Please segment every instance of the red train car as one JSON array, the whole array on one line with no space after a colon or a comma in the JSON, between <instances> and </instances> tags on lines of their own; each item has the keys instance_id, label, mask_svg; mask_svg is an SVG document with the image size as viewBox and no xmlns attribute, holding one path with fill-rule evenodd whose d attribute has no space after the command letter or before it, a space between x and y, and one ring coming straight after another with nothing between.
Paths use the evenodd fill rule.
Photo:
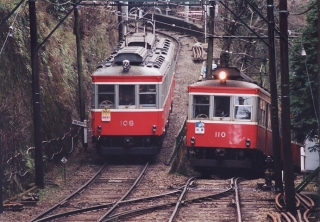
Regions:
<instances>
[{"instance_id":1,"label":"red train car","mask_svg":"<svg viewBox=\"0 0 320 222\"><path fill-rule=\"evenodd\" d=\"M120 42L109 58L98 66L97 70L92 75L92 107L91 111L92 117L92 138L99 153L103 155L122 155L126 154L135 155L153 155L157 153L162 144L163 137L166 131L169 116L172 105L175 82L175 71L174 44L170 39L157 36L153 33L133 33Z\"/></svg>"},{"instance_id":2,"label":"red train car","mask_svg":"<svg viewBox=\"0 0 320 222\"><path fill-rule=\"evenodd\" d=\"M214 78L196 82L188 87L189 104L186 128L186 144L191 165L197 168L214 168L218 169L225 168L251 168L263 173L264 166L264 157L273 155L270 107L271 102L270 95L267 91L260 87L236 68L219 68L212 72ZM218 74L223 74L224 78L220 79ZM294 149L293 155L299 155Z\"/></svg>"}]
</instances>

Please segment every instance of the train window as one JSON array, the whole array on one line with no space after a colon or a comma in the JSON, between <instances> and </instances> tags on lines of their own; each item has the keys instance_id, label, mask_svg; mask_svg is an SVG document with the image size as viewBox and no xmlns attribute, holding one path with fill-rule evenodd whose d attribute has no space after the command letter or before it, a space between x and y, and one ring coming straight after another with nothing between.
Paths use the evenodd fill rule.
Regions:
<instances>
[{"instance_id":1,"label":"train window","mask_svg":"<svg viewBox=\"0 0 320 222\"><path fill-rule=\"evenodd\" d=\"M267 108L268 112L268 124L267 129L271 130L271 106L272 105L268 104L268 110Z\"/></svg>"},{"instance_id":2,"label":"train window","mask_svg":"<svg viewBox=\"0 0 320 222\"><path fill-rule=\"evenodd\" d=\"M258 121L259 125L266 126L266 107L267 109L266 102L264 100L260 99L260 103L259 104L260 108L259 123Z\"/></svg>"},{"instance_id":3,"label":"train window","mask_svg":"<svg viewBox=\"0 0 320 222\"><path fill-rule=\"evenodd\" d=\"M135 105L135 85L119 85L119 105L125 105L129 106L131 105Z\"/></svg>"},{"instance_id":4,"label":"train window","mask_svg":"<svg viewBox=\"0 0 320 222\"><path fill-rule=\"evenodd\" d=\"M155 107L156 105L156 85L140 85L139 88L139 97L140 105L143 107Z\"/></svg>"},{"instance_id":5,"label":"train window","mask_svg":"<svg viewBox=\"0 0 320 222\"><path fill-rule=\"evenodd\" d=\"M230 117L230 97L228 96L214 96L214 117Z\"/></svg>"},{"instance_id":6,"label":"train window","mask_svg":"<svg viewBox=\"0 0 320 222\"><path fill-rule=\"evenodd\" d=\"M209 113L210 103L209 96L205 95L194 95L193 100L193 118L202 119L208 119L209 117Z\"/></svg>"},{"instance_id":7,"label":"train window","mask_svg":"<svg viewBox=\"0 0 320 222\"><path fill-rule=\"evenodd\" d=\"M238 96L236 97L234 102L235 106L234 118L238 120L249 120L251 119L252 107L252 97L250 96Z\"/></svg>"},{"instance_id":8,"label":"train window","mask_svg":"<svg viewBox=\"0 0 320 222\"><path fill-rule=\"evenodd\" d=\"M115 86L113 85L98 85L98 104L99 108L114 108L115 94Z\"/></svg>"}]
</instances>

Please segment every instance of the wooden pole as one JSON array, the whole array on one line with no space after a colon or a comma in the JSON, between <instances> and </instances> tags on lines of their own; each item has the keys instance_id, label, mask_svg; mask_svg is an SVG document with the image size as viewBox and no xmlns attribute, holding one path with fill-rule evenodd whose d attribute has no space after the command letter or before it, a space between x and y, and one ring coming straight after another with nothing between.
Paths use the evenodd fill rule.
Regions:
<instances>
[{"instance_id":1,"label":"wooden pole","mask_svg":"<svg viewBox=\"0 0 320 222\"><path fill-rule=\"evenodd\" d=\"M282 151L284 170L285 195L286 209L288 211L293 215L296 216L297 213L295 199L294 181L293 168L293 162L291 146L291 138L290 115L290 108L289 85L289 70L288 47L288 21L287 0L280 0L279 3L280 32L281 36L280 41L280 60L281 82L281 106L282 110L281 114L282 130Z\"/></svg>"},{"instance_id":2,"label":"wooden pole","mask_svg":"<svg viewBox=\"0 0 320 222\"><path fill-rule=\"evenodd\" d=\"M34 134L35 156L35 172L36 184L40 189L44 189L44 172L42 150L42 137L41 120L40 97L39 75L38 62L39 64L38 57L38 45L37 30L36 15L36 11L35 0L29 0L29 10L30 28L31 50L31 57L32 79L33 105L34 127Z\"/></svg>"},{"instance_id":3,"label":"wooden pole","mask_svg":"<svg viewBox=\"0 0 320 222\"><path fill-rule=\"evenodd\" d=\"M267 0L267 10L268 24L269 52L269 70L270 74L269 77L270 81L271 99L271 126L272 130L273 150L274 168L273 166L274 171L275 189L276 193L283 193L283 188L281 168L281 157L280 134L279 128L278 107L278 101L277 84L277 80L275 52L275 43L274 41L275 37L275 33L274 28L275 30L274 15L274 0Z\"/></svg>"},{"instance_id":4,"label":"wooden pole","mask_svg":"<svg viewBox=\"0 0 320 222\"><path fill-rule=\"evenodd\" d=\"M211 78L212 74L212 69L213 51L213 47L214 43L213 41L214 31L214 27L215 9L215 5L216 5L215 1L212 1L211 3L211 7L209 7L209 23L208 25L209 29L208 44L207 55L206 74L206 78Z\"/></svg>"},{"instance_id":5,"label":"wooden pole","mask_svg":"<svg viewBox=\"0 0 320 222\"><path fill-rule=\"evenodd\" d=\"M75 10L74 8L75 24L74 30L76 37L77 59L78 80L79 98L80 114L80 118L83 123L86 118L85 115L85 103L83 85L83 75L82 60L81 41L80 28L79 15L78 6L76 6ZM88 145L85 140L86 136L84 134L84 128L81 129L82 133L82 144L86 151ZM76 0L74 0L74 3L76 3Z\"/></svg>"}]
</instances>

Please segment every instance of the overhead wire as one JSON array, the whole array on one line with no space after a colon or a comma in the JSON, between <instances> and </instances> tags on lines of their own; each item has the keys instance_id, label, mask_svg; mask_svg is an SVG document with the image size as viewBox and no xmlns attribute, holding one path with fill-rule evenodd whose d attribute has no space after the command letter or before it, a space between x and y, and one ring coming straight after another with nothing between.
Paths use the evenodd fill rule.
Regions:
<instances>
[{"instance_id":1,"label":"overhead wire","mask_svg":"<svg viewBox=\"0 0 320 222\"><path fill-rule=\"evenodd\" d=\"M308 79L308 83L310 91L311 96L312 98L313 106L315 114L315 116L317 120L318 129L319 127L320 129L320 125L317 112L315 102L314 96L312 90L311 83L309 75L307 66L306 61L305 59L304 62L305 66Z\"/></svg>"},{"instance_id":2,"label":"overhead wire","mask_svg":"<svg viewBox=\"0 0 320 222\"><path fill-rule=\"evenodd\" d=\"M304 14L308 12L314 7L316 6L317 2L316 0L315 3L312 5L306 10L300 13L290 13L289 16L292 15L300 15Z\"/></svg>"},{"instance_id":3,"label":"overhead wire","mask_svg":"<svg viewBox=\"0 0 320 222\"><path fill-rule=\"evenodd\" d=\"M6 37L2 47L0 51L0 57L6 45L9 38L10 37L12 37L14 33L14 24L18 15L21 11L21 6L20 4L17 10L17 12L10 27L9 26L9 30ZM24 6L25 8L25 5Z\"/></svg>"},{"instance_id":4,"label":"overhead wire","mask_svg":"<svg viewBox=\"0 0 320 222\"><path fill-rule=\"evenodd\" d=\"M44 0L47 2L51 4L51 5L60 6L65 5L71 3L73 3L69 0L63 3L54 3L49 0Z\"/></svg>"}]
</instances>

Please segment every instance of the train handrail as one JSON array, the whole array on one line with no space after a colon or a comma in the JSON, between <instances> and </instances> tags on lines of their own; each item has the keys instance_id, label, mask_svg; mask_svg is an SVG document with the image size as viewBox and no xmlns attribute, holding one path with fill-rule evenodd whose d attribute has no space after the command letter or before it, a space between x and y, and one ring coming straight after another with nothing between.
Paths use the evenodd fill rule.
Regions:
<instances>
[{"instance_id":1,"label":"train handrail","mask_svg":"<svg viewBox=\"0 0 320 222\"><path fill-rule=\"evenodd\" d=\"M309 183L314 177L318 175L318 173L320 170L320 166L319 166L298 185L295 188L296 193L298 193L302 191Z\"/></svg>"},{"instance_id":2,"label":"train handrail","mask_svg":"<svg viewBox=\"0 0 320 222\"><path fill-rule=\"evenodd\" d=\"M167 166L170 165L173 160L176 156L180 148L185 136L186 120L187 120L185 117L184 122L182 126L179 131L178 135L176 137L175 141L174 150L168 162L165 163Z\"/></svg>"}]
</instances>

